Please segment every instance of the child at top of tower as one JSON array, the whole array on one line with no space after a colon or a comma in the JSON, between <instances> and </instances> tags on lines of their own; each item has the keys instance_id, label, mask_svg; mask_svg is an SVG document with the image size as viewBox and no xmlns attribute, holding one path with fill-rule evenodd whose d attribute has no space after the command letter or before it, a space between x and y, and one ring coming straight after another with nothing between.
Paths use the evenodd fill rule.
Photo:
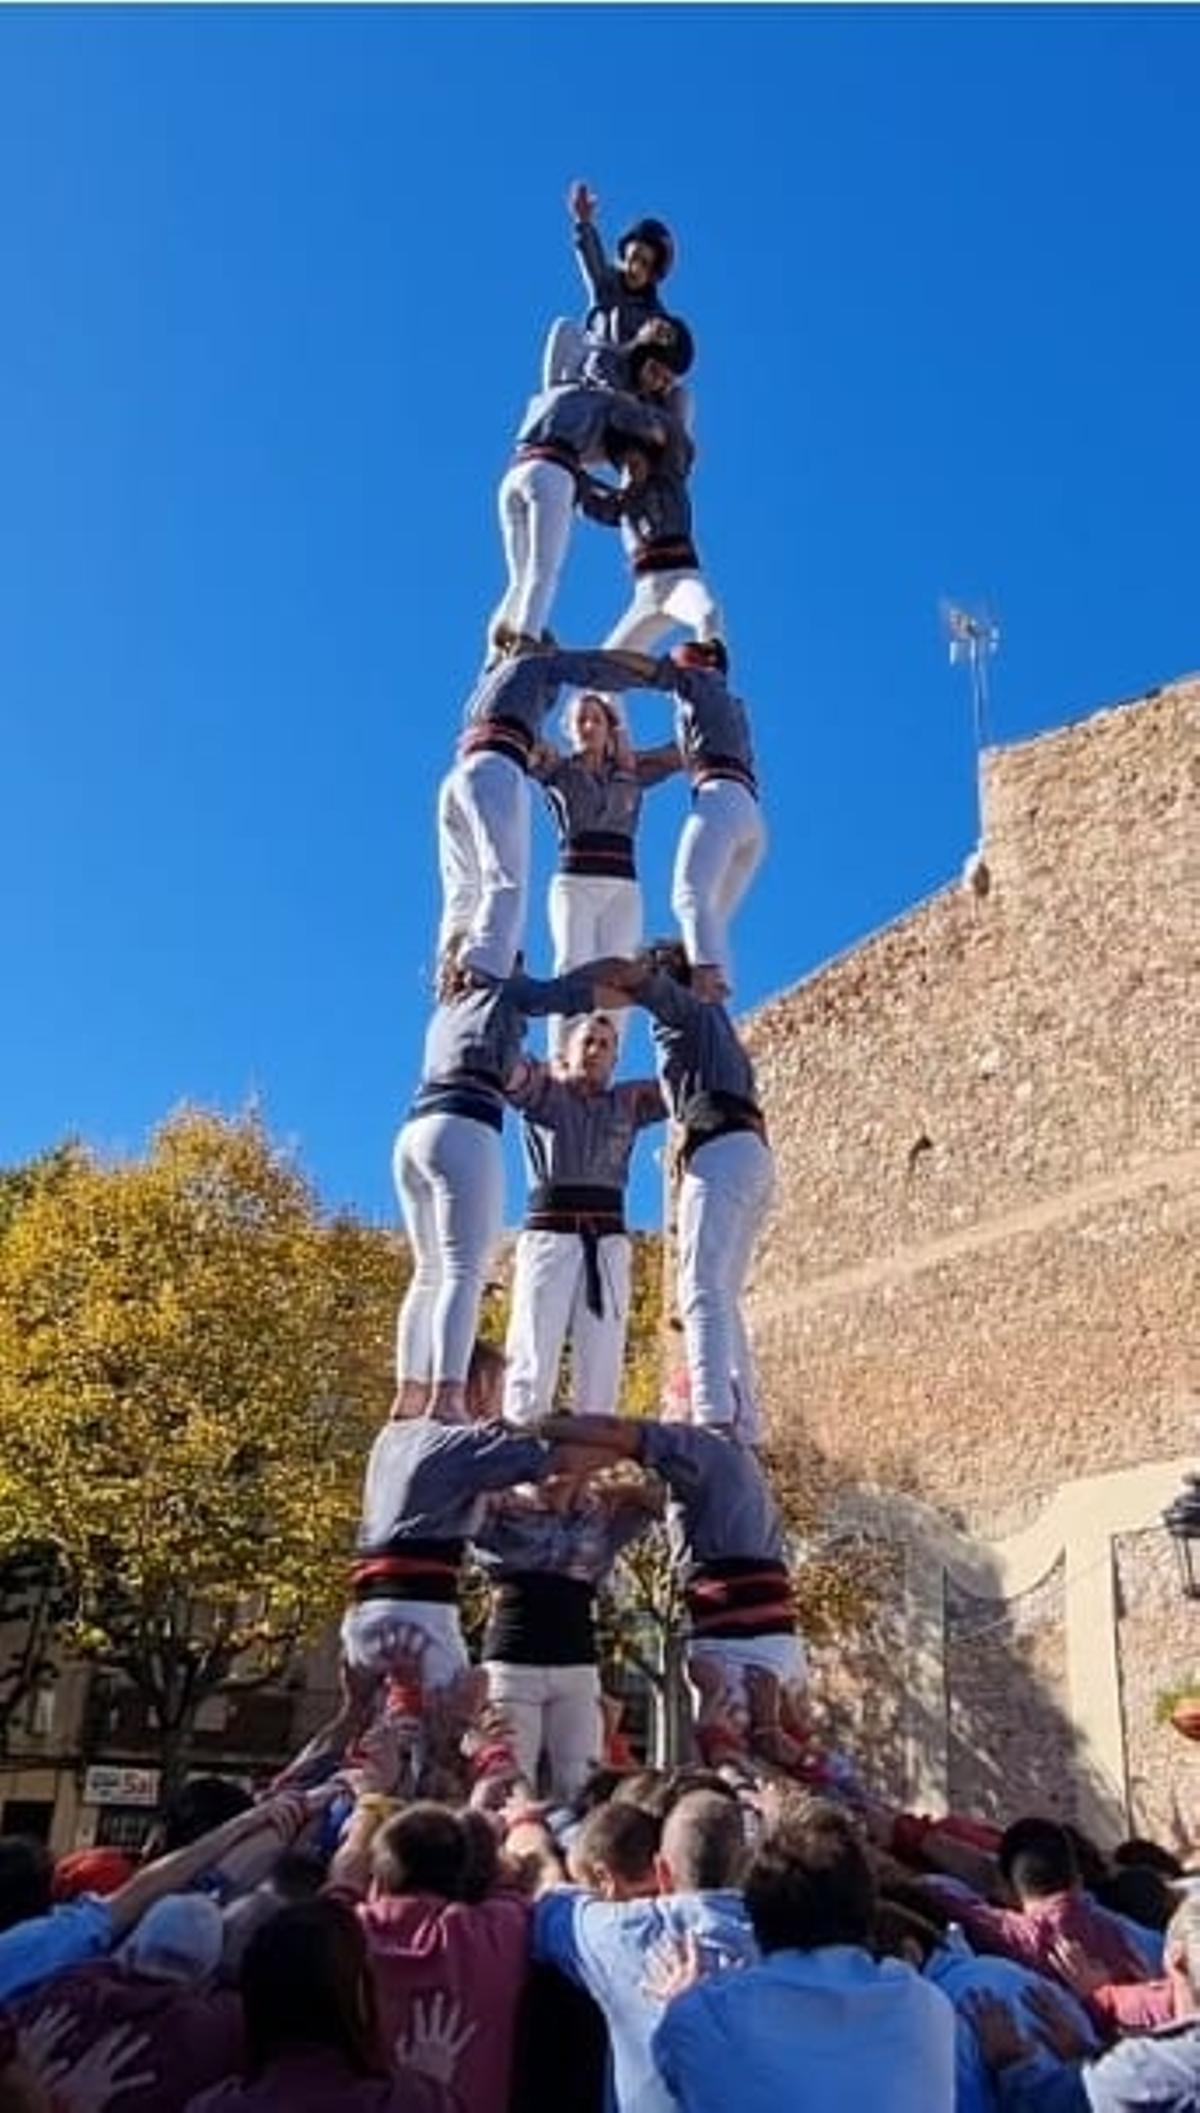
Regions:
<instances>
[{"instance_id":1,"label":"child at top of tower","mask_svg":"<svg viewBox=\"0 0 1200 2113\"><path fill-rule=\"evenodd\" d=\"M681 377L691 365L694 350L687 326L664 309L658 290L674 262L674 239L663 221L647 216L633 223L619 239L614 260L608 257L595 222L597 200L584 182L573 184L568 201L573 223L575 248L590 304L583 324L561 319L551 327L544 359L544 386L581 379L597 387L629 388L628 359L635 344L655 344L665 349L676 377ZM679 389L679 414L689 424L687 392Z\"/></svg>"}]
</instances>

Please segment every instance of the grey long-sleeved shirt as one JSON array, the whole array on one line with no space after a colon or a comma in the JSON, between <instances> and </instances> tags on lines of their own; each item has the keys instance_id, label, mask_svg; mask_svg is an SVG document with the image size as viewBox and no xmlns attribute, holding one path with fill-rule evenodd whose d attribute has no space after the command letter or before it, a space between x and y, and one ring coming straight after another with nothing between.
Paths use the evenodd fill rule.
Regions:
<instances>
[{"instance_id":1,"label":"grey long-sleeved shirt","mask_svg":"<svg viewBox=\"0 0 1200 2113\"><path fill-rule=\"evenodd\" d=\"M483 673L465 706L463 722L467 731L500 718L521 725L535 742L564 685L612 692L647 686L643 677L632 672L619 655L601 650L562 650L524 654L513 660L505 660Z\"/></svg>"},{"instance_id":2,"label":"grey long-sleeved shirt","mask_svg":"<svg viewBox=\"0 0 1200 2113\"><path fill-rule=\"evenodd\" d=\"M662 1476L675 1502L675 1530L686 1555L694 1565L731 1559L781 1562L787 1558L782 1518L755 1453L713 1430L685 1424L669 1424L648 1420L639 1425L639 1460Z\"/></svg>"},{"instance_id":3,"label":"grey long-sleeved shirt","mask_svg":"<svg viewBox=\"0 0 1200 2113\"><path fill-rule=\"evenodd\" d=\"M699 1094L727 1094L757 1106L754 1068L723 1005L703 1001L660 969L642 987L637 1000L651 1015L658 1073L663 1092L675 1119L681 1121L688 1103Z\"/></svg>"},{"instance_id":4,"label":"grey long-sleeved shirt","mask_svg":"<svg viewBox=\"0 0 1200 2113\"><path fill-rule=\"evenodd\" d=\"M636 292L628 288L619 267L608 256L596 226L592 221L576 221L572 232L576 256L590 302L586 325L589 334L606 344L620 348L627 346L645 323L665 314L655 282Z\"/></svg>"},{"instance_id":5,"label":"grey long-sleeved shirt","mask_svg":"<svg viewBox=\"0 0 1200 2113\"><path fill-rule=\"evenodd\" d=\"M358 1547L365 1556L401 1541L458 1540L467 1538L481 1519L483 1494L545 1476L551 1448L539 1439L511 1434L501 1424L450 1425L428 1417L389 1421L377 1435L368 1458Z\"/></svg>"},{"instance_id":6,"label":"grey long-sleeved shirt","mask_svg":"<svg viewBox=\"0 0 1200 2113\"><path fill-rule=\"evenodd\" d=\"M1192 2019L1124 2039L1105 2054L1076 2068L1053 2062L1040 2052L999 2072L995 2082L1000 2113L1200 2113L1200 2024Z\"/></svg>"},{"instance_id":7,"label":"grey long-sleeved shirt","mask_svg":"<svg viewBox=\"0 0 1200 2113\"><path fill-rule=\"evenodd\" d=\"M535 766L534 774L541 783L561 847L565 847L583 834L598 832L626 837L632 843L636 835L644 789L663 781L678 768L678 759L649 753L633 757L634 768L628 770L611 759L595 771L576 753L556 757L552 763Z\"/></svg>"},{"instance_id":8,"label":"grey long-sleeved shirt","mask_svg":"<svg viewBox=\"0 0 1200 2113\"><path fill-rule=\"evenodd\" d=\"M667 440L669 427L676 422L666 413L628 392L566 383L531 397L517 434L517 447L556 445L567 449L584 463L603 460L612 437L648 448L661 447Z\"/></svg>"},{"instance_id":9,"label":"grey long-sleeved shirt","mask_svg":"<svg viewBox=\"0 0 1200 2113\"><path fill-rule=\"evenodd\" d=\"M552 979L537 979L521 974L472 990L435 1010L425 1036L421 1086L434 1086L448 1081L475 1086L499 1100L502 1087L519 1059L528 1017L559 1013L569 1016L592 1010L594 984L590 975L578 969Z\"/></svg>"},{"instance_id":10,"label":"grey long-sleeved shirt","mask_svg":"<svg viewBox=\"0 0 1200 2113\"><path fill-rule=\"evenodd\" d=\"M537 1065L507 1096L524 1114L523 1134L528 1172L532 1185L567 1184L625 1190L638 1131L665 1118L666 1106L658 1085L652 1080L622 1082L601 1092L585 1092L577 1085L554 1076L547 1066Z\"/></svg>"},{"instance_id":11,"label":"grey long-sleeved shirt","mask_svg":"<svg viewBox=\"0 0 1200 2113\"><path fill-rule=\"evenodd\" d=\"M662 663L661 684L672 689L675 697L675 736L687 770L694 775L719 757L740 764L754 778L755 764L749 717L744 703L730 692L723 677L715 671L681 667L669 661Z\"/></svg>"}]
</instances>

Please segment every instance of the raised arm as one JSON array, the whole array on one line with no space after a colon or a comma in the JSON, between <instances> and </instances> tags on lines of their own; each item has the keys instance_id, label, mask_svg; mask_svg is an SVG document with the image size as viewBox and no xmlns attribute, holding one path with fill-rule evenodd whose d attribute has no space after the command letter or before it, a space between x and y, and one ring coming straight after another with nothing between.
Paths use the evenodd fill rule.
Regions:
<instances>
[{"instance_id":1,"label":"raised arm","mask_svg":"<svg viewBox=\"0 0 1200 2113\"><path fill-rule=\"evenodd\" d=\"M634 765L639 784L648 789L662 782L682 769L684 760L678 747L672 742L655 748L638 751L634 758Z\"/></svg>"},{"instance_id":2,"label":"raised arm","mask_svg":"<svg viewBox=\"0 0 1200 2113\"><path fill-rule=\"evenodd\" d=\"M578 265L591 302L596 306L608 306L619 288L619 276L607 256L594 219L597 200L585 182L575 182L568 196L568 207L573 223L573 240Z\"/></svg>"},{"instance_id":3,"label":"raised arm","mask_svg":"<svg viewBox=\"0 0 1200 2113\"><path fill-rule=\"evenodd\" d=\"M642 687L659 688L664 686L660 678L658 661L648 656L628 650L601 649L564 649L547 656L546 672L551 680L577 688L610 692Z\"/></svg>"}]
</instances>

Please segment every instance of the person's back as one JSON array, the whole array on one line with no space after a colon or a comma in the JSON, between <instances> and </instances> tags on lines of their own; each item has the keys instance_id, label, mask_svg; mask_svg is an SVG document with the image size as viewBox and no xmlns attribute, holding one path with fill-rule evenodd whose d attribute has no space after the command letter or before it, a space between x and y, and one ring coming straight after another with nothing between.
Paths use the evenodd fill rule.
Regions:
<instances>
[{"instance_id":1,"label":"person's back","mask_svg":"<svg viewBox=\"0 0 1200 2113\"><path fill-rule=\"evenodd\" d=\"M589 1993L601 2008L609 2030L615 2113L669 2113L673 2103L655 2069L650 2046L663 2006L645 1985L651 1961L662 1946L693 1942L708 1970L740 1966L755 1956L755 1947L738 1887L744 1852L740 1810L735 1801L700 1791L683 1798L666 1818L657 1863L660 1891L652 1896L618 1900L603 1899L584 1889L565 1888L544 1896L537 1904L534 1928L535 1957L556 1965Z\"/></svg>"},{"instance_id":2,"label":"person's back","mask_svg":"<svg viewBox=\"0 0 1200 2113\"><path fill-rule=\"evenodd\" d=\"M375 1881L370 1898L357 1909L372 1965L384 2051L393 2058L409 2027L414 2000L440 1995L460 2005L464 2028L474 2028L460 2058L454 2086L471 2113L506 2113L519 2003L528 1970L530 1905L521 1893L489 1882L495 1876L479 1869L482 1823L433 1805L415 1805L400 1813L380 1831L373 1858Z\"/></svg>"},{"instance_id":3,"label":"person's back","mask_svg":"<svg viewBox=\"0 0 1200 2113\"><path fill-rule=\"evenodd\" d=\"M875 1893L867 1861L840 1809L814 1805L809 1812L783 1823L755 1856L745 1887L746 1910L763 1956L761 1963L700 1981L670 2004L654 2038L654 2055L662 2078L683 2113L831 2113L955 2113L955 2014L946 1998L898 1960L875 1961L869 1950Z\"/></svg>"},{"instance_id":4,"label":"person's back","mask_svg":"<svg viewBox=\"0 0 1200 2113\"><path fill-rule=\"evenodd\" d=\"M54 1979L20 2010L21 2023L29 2023L42 2011L63 2015L62 2032L56 2043L56 2057L72 2064L108 2032L126 2026L143 2042L134 2069L146 2082L117 2091L108 2101L106 2113L177 2113L190 2099L236 2070L242 2058L241 2006L235 1991L190 1989L110 1960L80 1967Z\"/></svg>"}]
</instances>

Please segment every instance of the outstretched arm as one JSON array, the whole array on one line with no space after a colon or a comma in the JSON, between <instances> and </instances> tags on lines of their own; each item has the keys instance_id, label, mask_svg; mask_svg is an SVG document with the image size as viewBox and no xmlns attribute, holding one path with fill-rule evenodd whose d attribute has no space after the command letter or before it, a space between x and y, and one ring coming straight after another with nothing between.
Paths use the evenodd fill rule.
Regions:
<instances>
[{"instance_id":1,"label":"outstretched arm","mask_svg":"<svg viewBox=\"0 0 1200 2113\"><path fill-rule=\"evenodd\" d=\"M594 218L598 201L585 182L574 183L568 196L568 207L573 223L573 239L578 264L590 301L597 306L607 306L618 291L619 276L607 257Z\"/></svg>"}]
</instances>

